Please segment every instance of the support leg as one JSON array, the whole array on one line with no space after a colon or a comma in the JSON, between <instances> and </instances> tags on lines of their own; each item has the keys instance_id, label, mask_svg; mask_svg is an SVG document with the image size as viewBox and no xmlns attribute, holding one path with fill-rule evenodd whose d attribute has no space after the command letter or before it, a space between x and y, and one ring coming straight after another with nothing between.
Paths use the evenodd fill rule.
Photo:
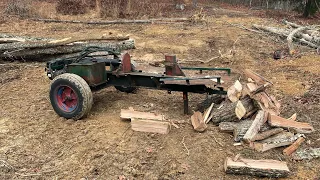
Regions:
<instances>
[{"instance_id":1,"label":"support leg","mask_svg":"<svg viewBox=\"0 0 320 180\"><path fill-rule=\"evenodd\" d=\"M183 92L184 107L184 114L188 114L188 92Z\"/></svg>"}]
</instances>

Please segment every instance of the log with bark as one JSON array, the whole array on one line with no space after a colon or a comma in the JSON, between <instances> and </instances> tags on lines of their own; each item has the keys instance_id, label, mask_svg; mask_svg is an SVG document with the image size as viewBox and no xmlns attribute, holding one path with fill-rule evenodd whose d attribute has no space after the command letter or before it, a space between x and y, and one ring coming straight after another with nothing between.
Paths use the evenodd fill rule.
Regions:
<instances>
[{"instance_id":1,"label":"log with bark","mask_svg":"<svg viewBox=\"0 0 320 180\"><path fill-rule=\"evenodd\" d=\"M291 145L294 142L299 138L304 136L303 134L299 134L293 135L292 133L288 132L283 132L266 139L259 142L255 142L250 144L251 147L260 152L264 152L271 149L279 147Z\"/></svg>"},{"instance_id":2,"label":"log with bark","mask_svg":"<svg viewBox=\"0 0 320 180\"><path fill-rule=\"evenodd\" d=\"M81 51L88 47L92 47L109 48L119 50L119 51L133 49L134 47L134 41L130 40L128 40L123 42L117 43L84 43L65 45L56 46L52 47L40 48L30 48L32 49L26 48L19 48L15 50L8 51L4 51L4 52L0 54L0 58L5 59L14 60L18 60L22 59L27 60L32 60L45 61L48 59L45 57L50 57L56 55L56 57L63 56L63 55L76 53Z\"/></svg>"},{"instance_id":3,"label":"log with bark","mask_svg":"<svg viewBox=\"0 0 320 180\"><path fill-rule=\"evenodd\" d=\"M213 104L211 103L217 104L221 104L225 99L225 97L221 95L208 95L206 99L202 102L197 105L197 111L203 112Z\"/></svg>"},{"instance_id":4,"label":"log with bark","mask_svg":"<svg viewBox=\"0 0 320 180\"><path fill-rule=\"evenodd\" d=\"M236 128L238 123L232 122L222 122L220 123L219 124L219 130L222 132L233 132L235 128Z\"/></svg>"},{"instance_id":5,"label":"log with bark","mask_svg":"<svg viewBox=\"0 0 320 180\"><path fill-rule=\"evenodd\" d=\"M320 156L320 148L309 148L305 149L299 150L293 154L293 159L296 160L303 160L305 159L310 160L315 158L319 158Z\"/></svg>"},{"instance_id":6,"label":"log with bark","mask_svg":"<svg viewBox=\"0 0 320 180\"><path fill-rule=\"evenodd\" d=\"M273 27L265 26L254 24L253 27L257 29L265 31L270 32L284 38L287 38L289 53L290 54L294 53L293 43L291 42L295 41L300 42L298 43L304 44L312 48L316 48L316 49L320 47L320 36L319 32L315 27L309 26L302 26L286 21L283 22L297 29L286 29Z\"/></svg>"},{"instance_id":7,"label":"log with bark","mask_svg":"<svg viewBox=\"0 0 320 180\"><path fill-rule=\"evenodd\" d=\"M239 122L235 127L233 133L234 137L234 141L237 142L241 141L248 130L252 124L254 122L251 120L243 120Z\"/></svg>"},{"instance_id":8,"label":"log with bark","mask_svg":"<svg viewBox=\"0 0 320 180\"><path fill-rule=\"evenodd\" d=\"M121 51L135 48L134 40L130 39L126 36L99 36L84 38L66 38L58 40L48 39L31 40L36 38L30 38L20 37L26 41L19 40L19 42L0 44L0 58L6 60L19 60L46 61L52 58L62 58L71 54L78 55L78 53L88 47L112 48L118 51ZM19 37L14 37L15 40ZM11 36L7 35L12 39Z\"/></svg>"},{"instance_id":9,"label":"log with bark","mask_svg":"<svg viewBox=\"0 0 320 180\"><path fill-rule=\"evenodd\" d=\"M256 160L239 158L236 162L231 158L227 158L225 161L224 166L225 172L228 174L250 175L254 176L265 177L276 178L283 177L287 177L290 173L290 171L288 167L286 162L274 160Z\"/></svg>"},{"instance_id":10,"label":"log with bark","mask_svg":"<svg viewBox=\"0 0 320 180\"><path fill-rule=\"evenodd\" d=\"M98 25L120 24L148 24L157 23L164 24L171 23L176 22L174 23L181 22L189 22L192 20L188 18L164 18L156 19L138 20L122 20L104 21L87 21L71 20L67 20L49 19L34 18L30 20L37 21L39 21L47 23L66 23L79 24Z\"/></svg>"},{"instance_id":11,"label":"log with bark","mask_svg":"<svg viewBox=\"0 0 320 180\"><path fill-rule=\"evenodd\" d=\"M217 124L221 122L227 122L238 121L242 118L247 117L252 114L257 110L255 105L254 105L252 100L250 97L246 96L238 101L233 103L226 101L222 104L220 108L216 109L215 108L212 112L213 117L212 118L213 123Z\"/></svg>"}]
</instances>

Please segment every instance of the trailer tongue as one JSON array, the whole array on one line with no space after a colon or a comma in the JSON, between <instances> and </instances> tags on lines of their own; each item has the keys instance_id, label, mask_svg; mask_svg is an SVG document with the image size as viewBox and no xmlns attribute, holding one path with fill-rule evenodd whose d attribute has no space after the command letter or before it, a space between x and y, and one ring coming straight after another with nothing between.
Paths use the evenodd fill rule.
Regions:
<instances>
[{"instance_id":1,"label":"trailer tongue","mask_svg":"<svg viewBox=\"0 0 320 180\"><path fill-rule=\"evenodd\" d=\"M92 106L92 91L112 86L123 92L129 93L135 91L137 87L149 88L151 89L166 90L170 93L172 91L178 91L183 92L184 108L184 113L188 114L188 92L197 93L218 94L222 95L226 94L222 86L222 80L220 76L186 77L182 70L199 70L201 75L203 70L216 71L226 71L230 76L231 70L228 68L211 68L189 67L181 67L178 63L175 56L165 56L165 70L164 74L142 72L141 70L136 70L132 62L128 53L122 54L112 49L106 49L91 47L86 49L78 56L65 59L58 59L47 62L46 72L49 78L53 80L50 89L50 100L54 110L59 115L66 118L80 119L88 114ZM206 85L210 83L210 88Z\"/></svg>"}]
</instances>

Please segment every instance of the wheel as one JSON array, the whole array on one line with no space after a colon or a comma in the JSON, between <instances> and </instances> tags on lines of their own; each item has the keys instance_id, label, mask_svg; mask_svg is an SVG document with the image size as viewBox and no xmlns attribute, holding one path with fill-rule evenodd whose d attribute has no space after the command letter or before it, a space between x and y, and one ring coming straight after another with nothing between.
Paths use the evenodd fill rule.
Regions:
<instances>
[{"instance_id":1,"label":"wheel","mask_svg":"<svg viewBox=\"0 0 320 180\"><path fill-rule=\"evenodd\" d=\"M135 92L137 89L136 87L131 87L119 86L115 86L116 89L122 92L131 93Z\"/></svg>"},{"instance_id":2,"label":"wheel","mask_svg":"<svg viewBox=\"0 0 320 180\"><path fill-rule=\"evenodd\" d=\"M50 98L51 104L56 113L60 116L69 119L73 119L77 120L80 119L88 114L92 106L93 102L93 98L91 90L89 86L86 81L76 74L65 73L58 76L52 81L50 89Z\"/></svg>"}]
</instances>

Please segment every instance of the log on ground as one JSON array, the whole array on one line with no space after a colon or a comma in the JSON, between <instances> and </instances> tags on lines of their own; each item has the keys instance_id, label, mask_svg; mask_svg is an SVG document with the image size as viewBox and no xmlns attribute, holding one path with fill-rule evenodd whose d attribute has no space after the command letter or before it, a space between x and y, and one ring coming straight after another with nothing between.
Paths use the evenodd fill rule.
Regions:
<instances>
[{"instance_id":1,"label":"log on ground","mask_svg":"<svg viewBox=\"0 0 320 180\"><path fill-rule=\"evenodd\" d=\"M305 139L303 137L299 137L293 144L283 150L283 154L290 156L288 155L290 155L298 149L300 145L304 142Z\"/></svg>"},{"instance_id":2,"label":"log on ground","mask_svg":"<svg viewBox=\"0 0 320 180\"><path fill-rule=\"evenodd\" d=\"M259 110L253 122L245 134L243 138L245 142L251 142L259 131L260 131L261 126L265 123L265 119L268 118L264 115L268 112L265 112L261 110Z\"/></svg>"},{"instance_id":3,"label":"log on ground","mask_svg":"<svg viewBox=\"0 0 320 180\"><path fill-rule=\"evenodd\" d=\"M252 141L258 141L263 140L269 137L277 134L283 132L284 129L282 128L275 128L265 131L262 132L255 135L253 139L250 140Z\"/></svg>"},{"instance_id":4,"label":"log on ground","mask_svg":"<svg viewBox=\"0 0 320 180\"><path fill-rule=\"evenodd\" d=\"M237 142L241 141L248 130L252 124L253 120L243 120L239 122L234 129L233 133L234 137L234 141Z\"/></svg>"},{"instance_id":5,"label":"log on ground","mask_svg":"<svg viewBox=\"0 0 320 180\"><path fill-rule=\"evenodd\" d=\"M220 123L219 124L219 130L223 132L233 132L238 123L232 122L222 122Z\"/></svg>"},{"instance_id":6,"label":"log on ground","mask_svg":"<svg viewBox=\"0 0 320 180\"><path fill-rule=\"evenodd\" d=\"M305 149L299 150L293 154L293 159L296 160L303 160L305 159L310 160L315 158L319 158L320 156L320 148L309 148Z\"/></svg>"},{"instance_id":7,"label":"log on ground","mask_svg":"<svg viewBox=\"0 0 320 180\"><path fill-rule=\"evenodd\" d=\"M224 166L225 172L228 174L250 175L254 176L265 177L276 178L283 177L287 177L290 173L290 171L288 167L286 162L279 161L275 160L259 160L245 159L241 158L236 161L233 161L232 158L227 158L225 161Z\"/></svg>"},{"instance_id":8,"label":"log on ground","mask_svg":"<svg viewBox=\"0 0 320 180\"><path fill-rule=\"evenodd\" d=\"M288 120L284 118L274 115L270 114L269 118L268 119L268 123L272 126L276 127L291 128L295 130L296 132L301 133L310 133L314 131L314 128L308 123L299 122L290 120Z\"/></svg>"},{"instance_id":9,"label":"log on ground","mask_svg":"<svg viewBox=\"0 0 320 180\"><path fill-rule=\"evenodd\" d=\"M204 119L203 116L201 112L198 111L194 113L191 117L191 122L193 126L194 130L199 131L197 132L202 132L206 130L207 126L205 122L204 123Z\"/></svg>"},{"instance_id":10,"label":"log on ground","mask_svg":"<svg viewBox=\"0 0 320 180\"><path fill-rule=\"evenodd\" d=\"M143 119L138 119L132 118L131 121L131 126L132 130L142 132L146 132L164 134L168 134L169 132L170 126L169 122L157 120Z\"/></svg>"},{"instance_id":11,"label":"log on ground","mask_svg":"<svg viewBox=\"0 0 320 180\"><path fill-rule=\"evenodd\" d=\"M288 132L283 132L269 138L259 142L255 142L250 144L251 147L260 152L264 152L271 149L279 147L286 146L290 145L300 137L304 136L302 134L298 134L294 135L292 133Z\"/></svg>"}]
</instances>

